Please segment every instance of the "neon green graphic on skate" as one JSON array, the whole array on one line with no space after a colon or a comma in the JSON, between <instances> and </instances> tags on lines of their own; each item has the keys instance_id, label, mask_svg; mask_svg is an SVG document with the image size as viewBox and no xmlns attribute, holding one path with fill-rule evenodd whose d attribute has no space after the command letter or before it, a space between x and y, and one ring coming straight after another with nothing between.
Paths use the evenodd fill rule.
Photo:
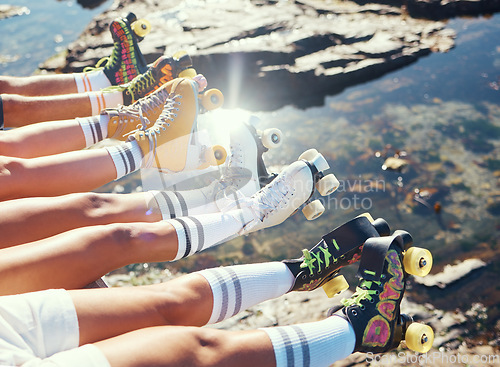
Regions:
<instances>
[{"instance_id":1,"label":"neon green graphic on skate","mask_svg":"<svg viewBox=\"0 0 500 367\"><path fill-rule=\"evenodd\" d=\"M315 253L311 253L310 251L306 249L302 250L304 259L299 268L308 268L310 272L310 276L314 274L314 270L316 265L318 266L318 271L321 271L321 265L324 264L326 269L330 264L330 258L332 258L334 264L339 260L332 256L328 248L322 247L324 246L319 246L320 252ZM337 250L341 250L334 238L333 240L333 244ZM324 257L324 262L320 256L322 253ZM317 263L315 266L315 261Z\"/></svg>"}]
</instances>

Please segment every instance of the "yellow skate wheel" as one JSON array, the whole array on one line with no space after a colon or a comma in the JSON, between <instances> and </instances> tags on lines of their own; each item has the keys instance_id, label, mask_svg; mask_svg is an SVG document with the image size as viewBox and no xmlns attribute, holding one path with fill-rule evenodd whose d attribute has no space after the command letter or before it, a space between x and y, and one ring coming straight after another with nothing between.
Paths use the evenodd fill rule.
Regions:
<instances>
[{"instance_id":1,"label":"yellow skate wheel","mask_svg":"<svg viewBox=\"0 0 500 367\"><path fill-rule=\"evenodd\" d=\"M316 187L321 196L326 196L336 191L340 184L334 174L328 174L320 179L316 184Z\"/></svg>"},{"instance_id":2,"label":"yellow skate wheel","mask_svg":"<svg viewBox=\"0 0 500 367\"><path fill-rule=\"evenodd\" d=\"M261 137L262 144L267 148L270 149L276 148L280 146L282 142L282 131L276 128L271 128L263 131Z\"/></svg>"},{"instance_id":3,"label":"yellow skate wheel","mask_svg":"<svg viewBox=\"0 0 500 367\"><path fill-rule=\"evenodd\" d=\"M219 145L216 145L212 147L213 154L217 165L221 165L225 163L227 156L227 152L225 148L223 146Z\"/></svg>"},{"instance_id":4,"label":"yellow skate wheel","mask_svg":"<svg viewBox=\"0 0 500 367\"><path fill-rule=\"evenodd\" d=\"M325 209L322 203L318 200L314 200L305 206L302 210L303 213L307 220L313 220L317 218L323 214L325 210Z\"/></svg>"},{"instance_id":5,"label":"yellow skate wheel","mask_svg":"<svg viewBox=\"0 0 500 367\"><path fill-rule=\"evenodd\" d=\"M434 334L433 329L429 326L424 324L418 323L413 323L409 325L406 331L405 338L406 343L408 348L416 352L421 353L427 353L431 349L434 339Z\"/></svg>"},{"instance_id":6,"label":"yellow skate wheel","mask_svg":"<svg viewBox=\"0 0 500 367\"><path fill-rule=\"evenodd\" d=\"M151 26L149 22L145 19L141 19L134 21L131 25L131 27L134 32L137 36L142 38L149 34L151 30Z\"/></svg>"},{"instance_id":7,"label":"yellow skate wheel","mask_svg":"<svg viewBox=\"0 0 500 367\"><path fill-rule=\"evenodd\" d=\"M318 153L319 155L319 152L315 149L309 149L301 154L298 159L298 160L302 160L309 161L313 160Z\"/></svg>"},{"instance_id":8,"label":"yellow skate wheel","mask_svg":"<svg viewBox=\"0 0 500 367\"><path fill-rule=\"evenodd\" d=\"M173 54L173 59L178 60L180 60L183 56L187 55L187 51L183 50L180 50Z\"/></svg>"},{"instance_id":9,"label":"yellow skate wheel","mask_svg":"<svg viewBox=\"0 0 500 367\"><path fill-rule=\"evenodd\" d=\"M374 220L371 214L367 212L363 213L357 216L360 217L365 217L371 222L369 223L373 223L374 221Z\"/></svg>"},{"instance_id":10,"label":"yellow skate wheel","mask_svg":"<svg viewBox=\"0 0 500 367\"><path fill-rule=\"evenodd\" d=\"M349 289L349 285L344 276L342 275L341 275L334 278L328 282L323 285L322 287L328 297L331 298L339 294L340 294L346 290Z\"/></svg>"},{"instance_id":11,"label":"yellow skate wheel","mask_svg":"<svg viewBox=\"0 0 500 367\"><path fill-rule=\"evenodd\" d=\"M412 275L418 276L422 277L428 275L432 267L433 260L432 255L427 249L416 247L411 247L404 253L403 264L404 268L406 272Z\"/></svg>"},{"instance_id":12,"label":"yellow skate wheel","mask_svg":"<svg viewBox=\"0 0 500 367\"><path fill-rule=\"evenodd\" d=\"M224 101L224 97L221 91L217 89L211 89L202 94L201 102L204 108L209 111L221 107Z\"/></svg>"},{"instance_id":13,"label":"yellow skate wheel","mask_svg":"<svg viewBox=\"0 0 500 367\"><path fill-rule=\"evenodd\" d=\"M181 78L188 78L193 79L197 74L196 70L193 68L189 68L180 72L178 76Z\"/></svg>"}]
</instances>

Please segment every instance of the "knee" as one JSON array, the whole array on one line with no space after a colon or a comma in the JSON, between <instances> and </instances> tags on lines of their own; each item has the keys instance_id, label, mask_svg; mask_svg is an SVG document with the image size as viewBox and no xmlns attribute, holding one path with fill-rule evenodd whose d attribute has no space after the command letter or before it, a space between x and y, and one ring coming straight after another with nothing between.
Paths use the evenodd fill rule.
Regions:
<instances>
[{"instance_id":1,"label":"knee","mask_svg":"<svg viewBox=\"0 0 500 367\"><path fill-rule=\"evenodd\" d=\"M79 198L77 201L76 206L82 208L82 212L84 216L90 219L100 219L104 217L109 213L109 209L113 207L113 201L110 195L90 192L79 194Z\"/></svg>"},{"instance_id":2,"label":"knee","mask_svg":"<svg viewBox=\"0 0 500 367\"><path fill-rule=\"evenodd\" d=\"M25 160L20 158L0 156L0 200L6 200L16 196L16 195L24 190L24 185L30 184L31 179L22 173L25 172L26 168Z\"/></svg>"}]
</instances>

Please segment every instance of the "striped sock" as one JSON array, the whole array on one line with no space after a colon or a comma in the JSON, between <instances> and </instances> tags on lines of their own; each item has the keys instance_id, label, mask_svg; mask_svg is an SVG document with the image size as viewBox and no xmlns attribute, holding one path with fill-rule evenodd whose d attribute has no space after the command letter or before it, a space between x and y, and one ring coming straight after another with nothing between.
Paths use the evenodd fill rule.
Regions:
<instances>
[{"instance_id":1,"label":"striped sock","mask_svg":"<svg viewBox=\"0 0 500 367\"><path fill-rule=\"evenodd\" d=\"M122 144L109 147L105 147L112 159L116 169L117 175L116 180L124 176L141 168L142 158L142 152L139 146L135 141L131 141Z\"/></svg>"},{"instance_id":2,"label":"striped sock","mask_svg":"<svg viewBox=\"0 0 500 367\"><path fill-rule=\"evenodd\" d=\"M174 260L190 256L203 250L227 241L237 236L244 223L248 222L251 213L249 211L237 210L224 213L220 212L209 214L176 218L165 220L175 228L178 240L178 252Z\"/></svg>"},{"instance_id":3,"label":"striped sock","mask_svg":"<svg viewBox=\"0 0 500 367\"><path fill-rule=\"evenodd\" d=\"M294 277L285 264L280 262L271 262L269 263L253 264L232 266L209 269L197 273L204 276L209 283L212 290L213 298L213 306L212 313L209 324L217 323L235 315L249 307L270 299L276 298L288 292L294 284Z\"/></svg>"},{"instance_id":4,"label":"striped sock","mask_svg":"<svg viewBox=\"0 0 500 367\"><path fill-rule=\"evenodd\" d=\"M86 147L93 145L107 137L107 127L109 120L109 115L100 115L84 118L76 118L76 121L79 123L85 137Z\"/></svg>"},{"instance_id":5,"label":"striped sock","mask_svg":"<svg viewBox=\"0 0 500 367\"><path fill-rule=\"evenodd\" d=\"M91 105L92 111L91 116L99 115L104 108L114 108L123 103L123 97L121 92L109 92L105 93L99 92L88 92L87 94L89 98Z\"/></svg>"},{"instance_id":6,"label":"striped sock","mask_svg":"<svg viewBox=\"0 0 500 367\"><path fill-rule=\"evenodd\" d=\"M77 87L78 93L82 93L94 91L98 91L104 88L111 86L111 84L105 74L103 70L96 70L96 71L84 73L73 73Z\"/></svg>"},{"instance_id":7,"label":"striped sock","mask_svg":"<svg viewBox=\"0 0 500 367\"><path fill-rule=\"evenodd\" d=\"M327 367L337 361L345 358L353 352L356 339L354 331L352 327L348 321L340 317L333 316L321 321L288 326L267 328L260 329L266 332L271 340L274 350L276 361L276 367L291 367L295 366L314 367Z\"/></svg>"},{"instance_id":8,"label":"striped sock","mask_svg":"<svg viewBox=\"0 0 500 367\"><path fill-rule=\"evenodd\" d=\"M169 219L191 215L205 214L218 212L219 210L213 198L208 197L203 189L198 190L178 191L150 191L152 194L162 214L162 219Z\"/></svg>"}]
</instances>

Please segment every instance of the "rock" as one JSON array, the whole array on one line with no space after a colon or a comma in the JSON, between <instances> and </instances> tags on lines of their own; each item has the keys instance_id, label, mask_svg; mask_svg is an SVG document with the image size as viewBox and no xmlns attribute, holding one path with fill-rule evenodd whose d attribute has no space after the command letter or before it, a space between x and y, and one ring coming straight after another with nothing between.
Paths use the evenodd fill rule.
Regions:
<instances>
[{"instance_id":1,"label":"rock","mask_svg":"<svg viewBox=\"0 0 500 367\"><path fill-rule=\"evenodd\" d=\"M305 0L299 2L236 0L230 2L214 1L193 1L187 2L146 0L139 3L131 0L121 0L114 3L110 10L96 17L79 39L69 46L69 51L64 64L58 67L53 64L43 66L46 70L69 72L81 71L85 66L93 66L101 58L110 55L113 46L108 27L113 19L130 11L151 21L152 30L139 45L148 63L152 62L163 54L171 55L184 48L191 55L196 69L207 77L210 87L219 88L225 95L225 106L256 110L273 110L289 104L302 108L323 104L324 96L338 93L347 87L374 79L388 72L409 64L433 51L444 51L453 47L455 35L440 22L411 18L397 6L378 4L359 5L352 1L332 2Z\"/></svg>"},{"instance_id":2,"label":"rock","mask_svg":"<svg viewBox=\"0 0 500 367\"><path fill-rule=\"evenodd\" d=\"M383 171L384 170L402 172L406 169L408 165L408 161L405 160L400 158L394 157L390 157L385 160L385 161L382 166Z\"/></svg>"},{"instance_id":3,"label":"rock","mask_svg":"<svg viewBox=\"0 0 500 367\"><path fill-rule=\"evenodd\" d=\"M31 13L30 12L30 11L27 7L23 6L16 6L0 4L0 20L3 19L11 17L16 16L22 15Z\"/></svg>"},{"instance_id":4,"label":"rock","mask_svg":"<svg viewBox=\"0 0 500 367\"><path fill-rule=\"evenodd\" d=\"M468 259L456 265L446 265L441 273L432 275L428 275L425 277L415 277L414 280L415 282L426 286L431 287L435 286L444 289L449 285L468 275L472 272L478 269L485 267L487 264L483 261L479 259Z\"/></svg>"}]
</instances>

